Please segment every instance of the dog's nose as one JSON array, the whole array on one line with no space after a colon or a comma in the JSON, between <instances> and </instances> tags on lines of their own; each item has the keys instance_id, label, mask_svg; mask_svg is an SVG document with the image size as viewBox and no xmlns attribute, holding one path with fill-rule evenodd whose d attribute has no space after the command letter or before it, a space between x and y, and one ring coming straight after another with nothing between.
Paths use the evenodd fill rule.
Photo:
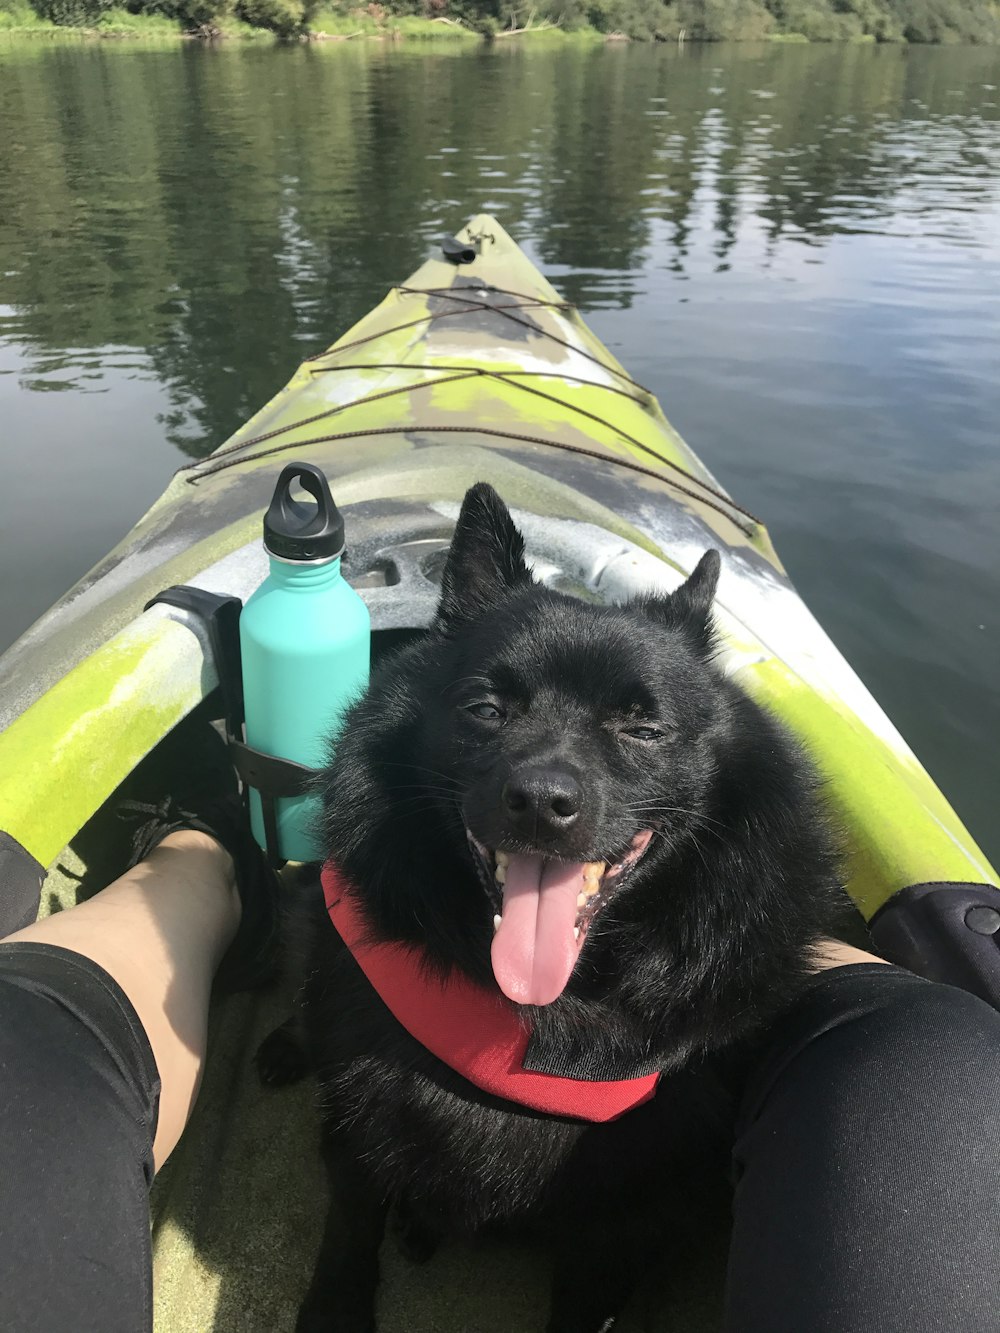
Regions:
<instances>
[{"instance_id":1,"label":"dog's nose","mask_svg":"<svg viewBox=\"0 0 1000 1333\"><path fill-rule=\"evenodd\" d=\"M519 768L508 778L502 790L502 799L512 823L532 830L545 825L554 830L568 829L578 817L583 801L583 793L580 785L571 772L562 768L541 766Z\"/></svg>"}]
</instances>

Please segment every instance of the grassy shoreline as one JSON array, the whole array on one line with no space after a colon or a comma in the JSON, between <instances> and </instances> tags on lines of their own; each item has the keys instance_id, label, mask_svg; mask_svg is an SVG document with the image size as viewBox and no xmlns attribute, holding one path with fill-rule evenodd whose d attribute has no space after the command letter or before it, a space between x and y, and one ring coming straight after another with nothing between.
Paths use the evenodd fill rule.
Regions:
<instances>
[{"instance_id":1,"label":"grassy shoreline","mask_svg":"<svg viewBox=\"0 0 1000 1333\"><path fill-rule=\"evenodd\" d=\"M161 41L167 42L201 40L288 41L269 28L251 25L235 17L218 19L197 29L160 15L134 14L122 8L108 10L93 27L59 25L37 16L25 4L22 12L0 10L0 38L82 41L112 40ZM481 35L462 25L445 24L412 16L390 17L381 23L363 13L358 15L318 14L314 25L308 32L292 40L337 42L349 40L476 42L483 40Z\"/></svg>"},{"instance_id":2,"label":"grassy shoreline","mask_svg":"<svg viewBox=\"0 0 1000 1333\"><path fill-rule=\"evenodd\" d=\"M624 44L637 40L640 44L656 44L617 33L603 33L589 26L568 31L555 27L542 27L487 37L463 25L453 26L406 15L380 23L363 14L356 17L335 15L295 38L284 37L269 28L255 27L236 18L227 18L198 30L187 29L177 21L154 15L135 15L123 9L108 11L94 27L70 27L39 18L23 25L7 26L0 22L0 40L63 40L71 42L119 41L158 42L222 41L336 43L359 41L442 43L467 45L488 43L536 45L549 43ZM843 45L874 44L874 37L864 36L833 42L816 42L799 33L774 33L762 40L777 44ZM698 46L713 43L689 38L686 44Z\"/></svg>"},{"instance_id":3,"label":"grassy shoreline","mask_svg":"<svg viewBox=\"0 0 1000 1333\"><path fill-rule=\"evenodd\" d=\"M471 0L429 0L425 3L454 4L452 15L434 17L393 13L388 5L372 0L364 7L347 8L352 0L152 0L168 9L169 14L130 11L122 2L107 8L111 0L0 0L0 39L90 41L110 39L160 43L197 40L316 42L368 41L447 44L451 46L491 43L506 46L660 41L696 45L717 40L815 44L1000 42L1000 0L966 0L973 7L985 5L980 26L967 31L941 24L923 29L902 22L906 0L734 0L738 24L686 26L684 14L695 13L716 0L540 0L541 19L531 0ZM894 6L892 20L861 19L854 11L862 4ZM504 22L486 12L495 4Z\"/></svg>"}]
</instances>

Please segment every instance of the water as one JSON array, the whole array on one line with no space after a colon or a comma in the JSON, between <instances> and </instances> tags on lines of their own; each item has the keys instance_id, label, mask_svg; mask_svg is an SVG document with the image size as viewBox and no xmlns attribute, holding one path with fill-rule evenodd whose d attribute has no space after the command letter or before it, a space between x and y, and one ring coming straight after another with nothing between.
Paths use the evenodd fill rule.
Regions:
<instances>
[{"instance_id":1,"label":"water","mask_svg":"<svg viewBox=\"0 0 1000 1333\"><path fill-rule=\"evenodd\" d=\"M736 497L766 519L798 588L997 861L1000 719L1000 52L983 49L633 47L438 51L373 45L140 49L116 43L0 46L0 433L5 478L0 493L0 649L130 528L185 457L207 453L285 381L299 359L329 342L418 264L439 235L479 209L494 211L639 380L657 391L669 416Z\"/></svg>"}]
</instances>

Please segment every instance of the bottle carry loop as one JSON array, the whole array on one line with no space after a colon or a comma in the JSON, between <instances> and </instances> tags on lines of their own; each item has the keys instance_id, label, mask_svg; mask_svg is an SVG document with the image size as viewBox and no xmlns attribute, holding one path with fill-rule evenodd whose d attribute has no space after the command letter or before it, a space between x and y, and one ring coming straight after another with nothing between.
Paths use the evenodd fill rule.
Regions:
<instances>
[{"instance_id":1,"label":"bottle carry loop","mask_svg":"<svg viewBox=\"0 0 1000 1333\"><path fill-rule=\"evenodd\" d=\"M275 802L276 798L298 796L306 793L322 771L253 749L244 740L244 707L239 622L243 604L238 597L215 594L189 585L174 585L163 590L146 603L144 611L157 604L174 606L197 618L203 625L218 678L230 757L243 786L244 803L248 804L249 788L255 789L260 794L266 841L266 853L270 865L277 870L286 862L279 852Z\"/></svg>"}]
</instances>

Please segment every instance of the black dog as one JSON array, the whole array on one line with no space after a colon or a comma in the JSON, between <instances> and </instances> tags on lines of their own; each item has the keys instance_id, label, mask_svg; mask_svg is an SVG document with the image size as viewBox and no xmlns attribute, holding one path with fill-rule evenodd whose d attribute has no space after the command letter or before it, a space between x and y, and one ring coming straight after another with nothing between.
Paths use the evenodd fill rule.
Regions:
<instances>
[{"instance_id":1,"label":"black dog","mask_svg":"<svg viewBox=\"0 0 1000 1333\"><path fill-rule=\"evenodd\" d=\"M810 948L829 923L838 895L837 863L811 768L783 729L713 666L712 602L721 561L711 550L673 596L640 598L625 608L588 605L533 583L511 515L492 488L481 483L466 495L446 567L437 618L429 634L391 659L348 718L324 786L326 843L339 874L332 897L347 902L363 929L353 957L322 905L313 924L302 1008L308 1051L319 1078L333 1204L299 1330L372 1330L378 1249L390 1203L411 1254L427 1258L441 1234L496 1225L539 1223L556 1242L551 1333L594 1333L614 1320L643 1266L670 1251L670 1227L690 1228L696 1204L725 1173L728 1105L718 1063L789 1004L808 974ZM438 1012L478 1027L478 1000L531 1033L524 1068L542 1071L541 1091L602 1085L640 1089L634 1107L617 1118L582 1119L556 1099L556 1115L505 1094L507 1083L476 1082L461 1063L434 1055L412 1035L412 1023L367 979L364 948L376 941L396 942L387 974L411 969L413 985Z\"/></svg>"}]
</instances>

